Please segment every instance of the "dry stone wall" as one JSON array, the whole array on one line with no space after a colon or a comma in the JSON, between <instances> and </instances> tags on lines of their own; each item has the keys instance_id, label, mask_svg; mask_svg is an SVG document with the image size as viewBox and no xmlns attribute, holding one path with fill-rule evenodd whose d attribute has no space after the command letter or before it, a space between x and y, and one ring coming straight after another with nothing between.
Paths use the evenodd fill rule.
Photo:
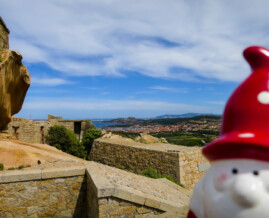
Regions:
<instances>
[{"instance_id":1,"label":"dry stone wall","mask_svg":"<svg viewBox=\"0 0 269 218\"><path fill-rule=\"evenodd\" d=\"M102 198L98 199L99 211L99 218L105 218L109 217L114 218L119 217L123 217L128 216L126 217L142 218L150 216L155 216L164 213L164 212L159 210L142 205L136 204L132 202L125 201L121 199L113 197L110 197L106 198Z\"/></svg>"},{"instance_id":2,"label":"dry stone wall","mask_svg":"<svg viewBox=\"0 0 269 218\"><path fill-rule=\"evenodd\" d=\"M83 162L83 164L75 167L49 168L40 168L20 170L8 170L0 172L0 217L8 218L11 217L29 217L33 218L42 217L78 217L82 218L86 217L93 218L104 217L108 218L125 217L134 217L138 218L147 217L176 217L181 218L185 217L188 210L188 206L190 192L165 179L160 179L156 180L131 173L111 167L93 162ZM145 186L151 187L145 189Z\"/></svg>"},{"instance_id":3,"label":"dry stone wall","mask_svg":"<svg viewBox=\"0 0 269 218\"><path fill-rule=\"evenodd\" d=\"M151 148L150 145L141 146L131 145L130 144L118 143L112 140L97 139L94 142L89 158L91 160L102 163L107 165L134 171L140 174L143 170L151 168L156 169L159 174L164 174L172 176L176 181L181 183L188 189L192 189L198 181L204 174L210 166L209 162L204 157L201 152L201 148L197 147L188 147L166 144L161 145L159 150L153 143Z\"/></svg>"},{"instance_id":4,"label":"dry stone wall","mask_svg":"<svg viewBox=\"0 0 269 218\"><path fill-rule=\"evenodd\" d=\"M41 143L41 144L45 143L45 136L46 136L49 129L51 127L55 125L61 125L74 132L75 121L71 120L54 119L50 119L46 121L35 121L22 118L18 118L12 117L11 121L8 125L8 133L10 133L13 137L14 138L25 142L32 143ZM77 135L78 139L81 139L81 136L85 127L85 121L78 120L81 122L81 130L79 134Z\"/></svg>"},{"instance_id":5,"label":"dry stone wall","mask_svg":"<svg viewBox=\"0 0 269 218\"><path fill-rule=\"evenodd\" d=\"M179 172L179 157L178 153L174 152L166 152L146 149L129 146L122 145L105 142L99 140L95 140L90 154L89 159L98 162L100 162L107 165L126 169L135 171L136 173L140 173L146 169L152 168L157 170L159 174L164 174L172 176L176 181L180 181Z\"/></svg>"},{"instance_id":6,"label":"dry stone wall","mask_svg":"<svg viewBox=\"0 0 269 218\"><path fill-rule=\"evenodd\" d=\"M179 155L179 160L180 160L179 164L180 178L180 182L189 188L194 188L195 184L199 181L208 169L210 166L210 164L206 158L202 155L201 150L194 149L188 152L181 152Z\"/></svg>"},{"instance_id":7,"label":"dry stone wall","mask_svg":"<svg viewBox=\"0 0 269 218\"><path fill-rule=\"evenodd\" d=\"M0 217L30 217L34 218L41 217L87 217L86 185L85 178L84 176L76 176L74 177L60 178L32 181L16 182L0 184Z\"/></svg>"}]
</instances>

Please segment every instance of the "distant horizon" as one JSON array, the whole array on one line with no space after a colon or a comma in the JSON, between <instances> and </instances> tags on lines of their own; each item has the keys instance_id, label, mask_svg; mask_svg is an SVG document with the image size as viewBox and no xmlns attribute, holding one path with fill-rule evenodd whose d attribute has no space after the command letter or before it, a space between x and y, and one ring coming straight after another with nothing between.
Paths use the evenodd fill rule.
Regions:
<instances>
[{"instance_id":1,"label":"distant horizon","mask_svg":"<svg viewBox=\"0 0 269 218\"><path fill-rule=\"evenodd\" d=\"M63 117L59 115L59 117L62 117L62 119L76 119L87 120L87 119L96 121L101 120L111 120L120 118L124 118L135 117L137 119L156 119L156 117L168 115L178 116L187 114L191 114L193 112L187 112L189 113L177 114L163 114L158 116L152 117L137 117L133 116L123 117L119 116L121 117L102 118L74 118L70 117L70 118ZM222 114L203 113L197 113L200 114L196 116L204 115L207 115L222 116ZM49 118L48 117L44 118L33 118L29 120L37 120L35 121L42 120L46 120ZM15 114L14 117L22 118L26 119L30 119L29 118L21 117L20 115L20 117Z\"/></svg>"}]
</instances>

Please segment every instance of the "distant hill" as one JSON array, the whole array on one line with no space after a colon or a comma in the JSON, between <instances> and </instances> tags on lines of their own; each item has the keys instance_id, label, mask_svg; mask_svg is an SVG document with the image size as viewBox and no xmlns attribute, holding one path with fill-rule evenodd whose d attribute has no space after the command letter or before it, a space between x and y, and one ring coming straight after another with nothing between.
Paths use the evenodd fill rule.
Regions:
<instances>
[{"instance_id":1,"label":"distant hill","mask_svg":"<svg viewBox=\"0 0 269 218\"><path fill-rule=\"evenodd\" d=\"M156 119L160 119L171 118L190 118L198 116L206 115L210 115L219 116L221 115L212 114L200 113L187 113L179 115L168 114L160 116L157 116Z\"/></svg>"},{"instance_id":2,"label":"distant hill","mask_svg":"<svg viewBox=\"0 0 269 218\"><path fill-rule=\"evenodd\" d=\"M133 117L129 118L120 118L108 121L102 121L105 123L115 123L117 127L127 127L129 126L138 124L143 126L144 125L152 125L156 124L167 125L172 125L177 124L183 122L190 122L194 120L194 121L205 120L211 121L214 120L214 121L218 120L220 121L221 120L221 116L219 115L201 115L199 116L190 117L170 118L163 118L155 119L157 118L151 119L137 119Z\"/></svg>"},{"instance_id":3,"label":"distant hill","mask_svg":"<svg viewBox=\"0 0 269 218\"><path fill-rule=\"evenodd\" d=\"M172 118L189 118L201 115L204 115L200 113L186 113L184 114L179 115L167 114L159 116L156 117L156 119Z\"/></svg>"}]
</instances>

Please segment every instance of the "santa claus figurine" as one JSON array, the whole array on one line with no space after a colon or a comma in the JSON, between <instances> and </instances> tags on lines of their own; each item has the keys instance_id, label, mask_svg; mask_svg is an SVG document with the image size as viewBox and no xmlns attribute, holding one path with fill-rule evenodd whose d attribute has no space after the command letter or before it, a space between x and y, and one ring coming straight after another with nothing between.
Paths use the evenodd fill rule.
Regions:
<instances>
[{"instance_id":1,"label":"santa claus figurine","mask_svg":"<svg viewBox=\"0 0 269 218\"><path fill-rule=\"evenodd\" d=\"M269 218L269 52L266 48L253 46L246 49L243 54L245 58L251 66L252 72L250 76L236 89L227 102L223 116L221 134L219 138L203 148L203 153L211 163L211 167L201 180L197 184L190 202L190 210L187 218Z\"/></svg>"}]
</instances>

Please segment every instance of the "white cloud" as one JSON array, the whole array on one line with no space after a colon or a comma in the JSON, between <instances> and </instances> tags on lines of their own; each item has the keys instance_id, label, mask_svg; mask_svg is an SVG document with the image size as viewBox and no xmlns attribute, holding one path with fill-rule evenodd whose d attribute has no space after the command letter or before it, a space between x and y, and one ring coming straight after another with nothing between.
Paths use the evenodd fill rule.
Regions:
<instances>
[{"instance_id":1,"label":"white cloud","mask_svg":"<svg viewBox=\"0 0 269 218\"><path fill-rule=\"evenodd\" d=\"M154 87L150 87L150 89L162 91L173 92L179 93L178 92L184 93L188 93L188 90L186 89L175 88L171 87L161 86L152 86Z\"/></svg>"},{"instance_id":2,"label":"white cloud","mask_svg":"<svg viewBox=\"0 0 269 218\"><path fill-rule=\"evenodd\" d=\"M23 108L25 110L68 110L72 111L75 110L82 111L80 110L99 111L132 111L150 111L154 112L158 111L162 112L181 113L192 111L201 113L211 111L212 109L208 107L199 106L184 104L173 103L161 101L139 100L102 100L94 99L62 98L30 98L24 103Z\"/></svg>"},{"instance_id":3,"label":"white cloud","mask_svg":"<svg viewBox=\"0 0 269 218\"><path fill-rule=\"evenodd\" d=\"M142 74L152 77L178 79L186 81L199 81L203 79L215 79L227 81L240 81L250 72L241 56L242 50L249 45L256 44L269 47L268 26L269 15L268 11L269 1L240 0L227 2L219 0L192 1L174 0L161 1L151 0L139 0L135 1L127 0L101 0L97 1L81 0L74 1L68 0L27 0L23 1L17 0L0 0L0 12L11 31L10 40L11 48L15 48L23 54L26 63L44 62L54 69L59 70L73 76L80 76L84 75L95 76L103 75L110 76L124 76L123 71L127 70L138 71Z\"/></svg>"},{"instance_id":4,"label":"white cloud","mask_svg":"<svg viewBox=\"0 0 269 218\"><path fill-rule=\"evenodd\" d=\"M34 85L52 86L56 86L68 84L72 84L72 82L65 80L61 78L42 78L32 77L31 80L31 84Z\"/></svg>"}]
</instances>

